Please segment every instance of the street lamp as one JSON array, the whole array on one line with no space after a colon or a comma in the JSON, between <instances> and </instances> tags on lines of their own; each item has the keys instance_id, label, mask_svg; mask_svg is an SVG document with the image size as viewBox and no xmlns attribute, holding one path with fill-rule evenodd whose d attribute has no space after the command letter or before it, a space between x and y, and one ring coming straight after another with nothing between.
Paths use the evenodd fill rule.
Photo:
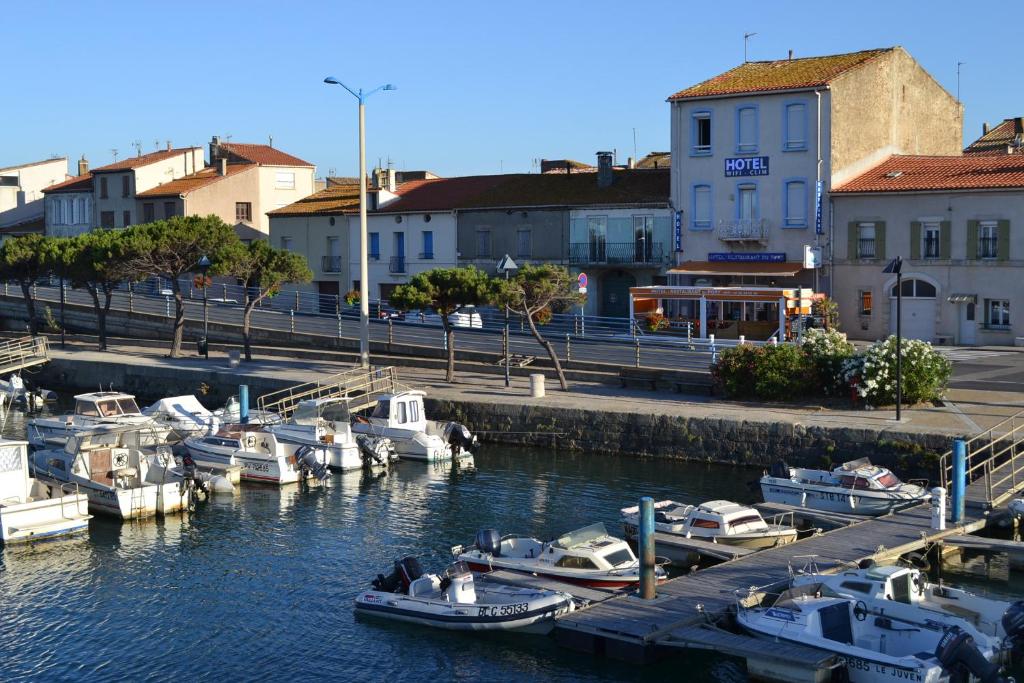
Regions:
<instances>
[{"instance_id":1,"label":"street lamp","mask_svg":"<svg viewBox=\"0 0 1024 683\"><path fill-rule=\"evenodd\" d=\"M509 367L510 363L509 314L509 308L506 303L504 314L504 324L503 347L505 383L506 388L510 386L510 372ZM506 282L511 274L518 270L518 266L507 253L497 265L497 271L504 274Z\"/></svg>"},{"instance_id":2,"label":"street lamp","mask_svg":"<svg viewBox=\"0 0 1024 683\"><path fill-rule=\"evenodd\" d=\"M323 83L341 86L358 100L359 154L360 242L360 355L362 368L369 368L369 317L367 227L365 140L365 100L378 91L396 90L393 84L385 84L364 93L362 89L355 91L334 77L326 77Z\"/></svg>"},{"instance_id":3,"label":"street lamp","mask_svg":"<svg viewBox=\"0 0 1024 683\"><path fill-rule=\"evenodd\" d=\"M897 304L896 309L896 420L898 423L901 419L901 403L902 399L901 384L902 377L901 366L901 299L902 291L901 282L902 258L897 255L883 270L883 274L896 274L896 300Z\"/></svg>"},{"instance_id":4,"label":"street lamp","mask_svg":"<svg viewBox=\"0 0 1024 683\"><path fill-rule=\"evenodd\" d=\"M203 255L198 262L198 266L201 274L203 291L203 323L204 327L203 344L203 352L206 359L209 359L208 319L208 300L207 273L212 263L207 256Z\"/></svg>"}]
</instances>

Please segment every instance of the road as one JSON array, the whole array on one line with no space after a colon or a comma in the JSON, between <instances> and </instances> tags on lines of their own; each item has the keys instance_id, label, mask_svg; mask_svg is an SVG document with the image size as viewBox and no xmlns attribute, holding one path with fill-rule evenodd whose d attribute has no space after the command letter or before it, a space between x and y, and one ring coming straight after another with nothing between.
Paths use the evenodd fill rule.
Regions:
<instances>
[{"instance_id":1,"label":"road","mask_svg":"<svg viewBox=\"0 0 1024 683\"><path fill-rule=\"evenodd\" d=\"M950 382L951 388L985 391L1024 393L1024 351L964 348L939 349L953 362L953 376Z\"/></svg>"}]
</instances>

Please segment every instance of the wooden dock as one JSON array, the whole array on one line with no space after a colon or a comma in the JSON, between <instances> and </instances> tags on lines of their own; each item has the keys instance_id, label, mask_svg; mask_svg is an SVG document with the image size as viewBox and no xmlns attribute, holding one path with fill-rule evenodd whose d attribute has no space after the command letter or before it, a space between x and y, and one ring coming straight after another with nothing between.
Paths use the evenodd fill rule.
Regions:
<instances>
[{"instance_id":1,"label":"wooden dock","mask_svg":"<svg viewBox=\"0 0 1024 683\"><path fill-rule=\"evenodd\" d=\"M758 551L722 543L716 543L674 534L655 532L654 535L656 555L669 559L674 564L688 567L697 563L697 556L706 557L721 561L726 561L749 555Z\"/></svg>"}]
</instances>

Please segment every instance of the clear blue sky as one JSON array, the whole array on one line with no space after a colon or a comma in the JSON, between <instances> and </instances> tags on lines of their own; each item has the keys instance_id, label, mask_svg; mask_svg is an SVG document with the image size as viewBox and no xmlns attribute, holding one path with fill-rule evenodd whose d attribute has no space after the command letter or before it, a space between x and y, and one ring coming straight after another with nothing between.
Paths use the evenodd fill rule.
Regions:
<instances>
[{"instance_id":1,"label":"clear blue sky","mask_svg":"<svg viewBox=\"0 0 1024 683\"><path fill-rule=\"evenodd\" d=\"M366 89L391 81L399 90L375 95L368 104L368 165L390 156L398 168L431 169L443 175L531 171L534 159L567 157L591 162L596 150L617 148L620 163L633 153L633 128L638 154L669 149L668 95L742 62L743 32L758 32L750 41L750 59L784 58L789 48L801 57L902 44L948 91L956 93L956 61L963 61L961 86L967 140L978 137L982 123L1024 114L1020 21L1004 4L986 12L980 4L957 2L728 2L697 5L681 2L430 2L232 1L202 2L66 2L4 1L0 32L4 77L0 86L0 167L56 155L87 156L94 167L112 161L111 148L133 155L135 140L151 151L155 141L204 145L214 133L242 142L265 142L271 134L276 146L318 165L318 174L356 175L356 101L339 87L321 84L327 74Z\"/></svg>"}]
</instances>

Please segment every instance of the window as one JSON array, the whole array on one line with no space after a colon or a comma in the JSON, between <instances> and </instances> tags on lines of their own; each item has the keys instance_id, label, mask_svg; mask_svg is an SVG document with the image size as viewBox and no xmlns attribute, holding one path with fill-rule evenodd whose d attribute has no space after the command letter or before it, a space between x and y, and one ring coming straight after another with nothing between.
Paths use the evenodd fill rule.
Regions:
<instances>
[{"instance_id":1,"label":"window","mask_svg":"<svg viewBox=\"0 0 1024 683\"><path fill-rule=\"evenodd\" d=\"M807 183L803 180L794 180L785 182L785 190L784 227L807 227L808 202L807 197Z\"/></svg>"},{"instance_id":2,"label":"window","mask_svg":"<svg viewBox=\"0 0 1024 683\"><path fill-rule=\"evenodd\" d=\"M712 205L711 198L712 194L710 185L695 185L693 188L693 199L691 213L692 218L691 222L691 226L696 229L710 229L712 226Z\"/></svg>"},{"instance_id":3,"label":"window","mask_svg":"<svg viewBox=\"0 0 1024 683\"><path fill-rule=\"evenodd\" d=\"M147 223L155 221L155 205L151 202L143 203L144 221Z\"/></svg>"},{"instance_id":4,"label":"window","mask_svg":"<svg viewBox=\"0 0 1024 683\"><path fill-rule=\"evenodd\" d=\"M633 252L633 262L640 263L647 263L651 261L654 253L653 244L653 238L654 216L633 216L634 239Z\"/></svg>"},{"instance_id":5,"label":"window","mask_svg":"<svg viewBox=\"0 0 1024 683\"><path fill-rule=\"evenodd\" d=\"M164 214L165 218L173 217L176 213L176 203L172 201L164 202Z\"/></svg>"},{"instance_id":6,"label":"window","mask_svg":"<svg viewBox=\"0 0 1024 683\"><path fill-rule=\"evenodd\" d=\"M576 569L597 569L597 567L589 558L583 557L566 555L558 559L555 563L556 567Z\"/></svg>"},{"instance_id":7,"label":"window","mask_svg":"<svg viewBox=\"0 0 1024 683\"><path fill-rule=\"evenodd\" d=\"M940 223L924 223L922 227L922 253L924 258L928 258L935 259L940 258Z\"/></svg>"},{"instance_id":8,"label":"window","mask_svg":"<svg viewBox=\"0 0 1024 683\"><path fill-rule=\"evenodd\" d=\"M875 225L872 223L862 223L857 226L857 258L868 259L876 257L875 240Z\"/></svg>"},{"instance_id":9,"label":"window","mask_svg":"<svg viewBox=\"0 0 1024 683\"><path fill-rule=\"evenodd\" d=\"M130 180L128 175L124 175L121 179L122 179L122 197L128 197L130 193L129 188L130 184Z\"/></svg>"},{"instance_id":10,"label":"window","mask_svg":"<svg viewBox=\"0 0 1024 683\"><path fill-rule=\"evenodd\" d=\"M858 295L860 315L865 316L871 316L872 312L872 294L871 290L860 290Z\"/></svg>"},{"instance_id":11,"label":"window","mask_svg":"<svg viewBox=\"0 0 1024 683\"><path fill-rule=\"evenodd\" d=\"M290 190L295 189L295 176L294 172L280 171L276 173L275 183L276 189L288 189Z\"/></svg>"},{"instance_id":12,"label":"window","mask_svg":"<svg viewBox=\"0 0 1024 683\"><path fill-rule=\"evenodd\" d=\"M236 202L236 211L235 220L238 222L244 221L248 222L252 222L252 206L251 202Z\"/></svg>"},{"instance_id":13,"label":"window","mask_svg":"<svg viewBox=\"0 0 1024 683\"><path fill-rule=\"evenodd\" d=\"M404 402L400 402L396 404L397 414L396 419L399 424L404 424L408 421L407 408L407 404Z\"/></svg>"},{"instance_id":14,"label":"window","mask_svg":"<svg viewBox=\"0 0 1024 683\"><path fill-rule=\"evenodd\" d=\"M977 247L978 258L997 258L998 254L998 225L996 221L981 221L978 225L978 249Z\"/></svg>"},{"instance_id":15,"label":"window","mask_svg":"<svg viewBox=\"0 0 1024 683\"><path fill-rule=\"evenodd\" d=\"M807 128L806 105L802 103L792 103L785 106L783 151L807 150Z\"/></svg>"},{"instance_id":16,"label":"window","mask_svg":"<svg viewBox=\"0 0 1024 683\"><path fill-rule=\"evenodd\" d=\"M414 401L408 403L409 413L409 418L410 422L418 422L420 419L419 408L419 404Z\"/></svg>"},{"instance_id":17,"label":"window","mask_svg":"<svg viewBox=\"0 0 1024 683\"><path fill-rule=\"evenodd\" d=\"M935 286L928 282L923 280L912 279L902 280L901 288L902 290L902 297L921 298L935 298L937 293ZM894 285L891 290L891 297L897 297L897 287Z\"/></svg>"},{"instance_id":18,"label":"window","mask_svg":"<svg viewBox=\"0 0 1024 683\"><path fill-rule=\"evenodd\" d=\"M491 234L490 230L479 230L476 232L477 242L477 248L476 252L477 258L485 258L491 256Z\"/></svg>"},{"instance_id":19,"label":"window","mask_svg":"<svg viewBox=\"0 0 1024 683\"><path fill-rule=\"evenodd\" d=\"M588 216L587 221L588 243L589 258L591 263L598 263L606 261L607 221L607 216Z\"/></svg>"},{"instance_id":20,"label":"window","mask_svg":"<svg viewBox=\"0 0 1024 683\"><path fill-rule=\"evenodd\" d=\"M691 128L691 155L710 155L712 152L711 139L711 116L710 112L704 111L692 113Z\"/></svg>"},{"instance_id":21,"label":"window","mask_svg":"<svg viewBox=\"0 0 1024 683\"><path fill-rule=\"evenodd\" d=\"M101 227L111 229L115 227L115 213L112 211L102 211L100 217Z\"/></svg>"},{"instance_id":22,"label":"window","mask_svg":"<svg viewBox=\"0 0 1024 683\"><path fill-rule=\"evenodd\" d=\"M87 215L86 206L87 206L85 198L78 198L76 201L76 213L74 222L81 223L90 223L91 221Z\"/></svg>"},{"instance_id":23,"label":"window","mask_svg":"<svg viewBox=\"0 0 1024 683\"><path fill-rule=\"evenodd\" d=\"M737 119L736 127L737 131L737 140L736 149L737 153L756 153L758 150L758 131L757 108L752 106L744 106L738 108L736 113Z\"/></svg>"},{"instance_id":24,"label":"window","mask_svg":"<svg viewBox=\"0 0 1024 683\"><path fill-rule=\"evenodd\" d=\"M290 251L292 246L292 238L289 236L280 236L280 248L286 251Z\"/></svg>"},{"instance_id":25,"label":"window","mask_svg":"<svg viewBox=\"0 0 1024 683\"><path fill-rule=\"evenodd\" d=\"M532 257L532 230L528 229L518 229L516 235L516 254L518 258L528 259Z\"/></svg>"},{"instance_id":26,"label":"window","mask_svg":"<svg viewBox=\"0 0 1024 683\"><path fill-rule=\"evenodd\" d=\"M132 224L131 217L131 212L127 210L122 212L123 227L127 227Z\"/></svg>"},{"instance_id":27,"label":"window","mask_svg":"<svg viewBox=\"0 0 1024 683\"><path fill-rule=\"evenodd\" d=\"M631 550L627 548L624 548L612 551L602 557L611 567L617 567L621 565L634 563L636 559Z\"/></svg>"},{"instance_id":28,"label":"window","mask_svg":"<svg viewBox=\"0 0 1024 683\"><path fill-rule=\"evenodd\" d=\"M421 258L427 260L434 258L433 235L433 231L422 231L422 251Z\"/></svg>"},{"instance_id":29,"label":"window","mask_svg":"<svg viewBox=\"0 0 1024 683\"><path fill-rule=\"evenodd\" d=\"M106 176L101 176L100 181L100 198L104 199L108 198L108 180Z\"/></svg>"},{"instance_id":30,"label":"window","mask_svg":"<svg viewBox=\"0 0 1024 683\"><path fill-rule=\"evenodd\" d=\"M751 184L738 185L737 218L743 221L753 221L757 219L758 212L757 191L756 185Z\"/></svg>"},{"instance_id":31,"label":"window","mask_svg":"<svg viewBox=\"0 0 1024 683\"><path fill-rule=\"evenodd\" d=\"M1010 318L1009 316L1010 304L1009 300L985 299L986 326L992 328L1010 328Z\"/></svg>"},{"instance_id":32,"label":"window","mask_svg":"<svg viewBox=\"0 0 1024 683\"><path fill-rule=\"evenodd\" d=\"M368 234L369 240L369 253L368 257L372 259L379 260L380 258L380 241L378 232L371 232Z\"/></svg>"}]
</instances>

